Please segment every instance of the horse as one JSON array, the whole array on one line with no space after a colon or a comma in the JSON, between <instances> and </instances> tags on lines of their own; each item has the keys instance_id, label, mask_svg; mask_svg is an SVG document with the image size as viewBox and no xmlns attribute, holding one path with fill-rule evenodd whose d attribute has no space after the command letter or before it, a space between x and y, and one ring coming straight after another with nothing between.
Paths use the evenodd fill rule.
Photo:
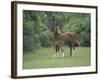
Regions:
<instances>
[{"instance_id":1,"label":"horse","mask_svg":"<svg viewBox=\"0 0 100 80\"><path fill-rule=\"evenodd\" d=\"M55 55L52 57L64 57L64 52L63 47L62 47L64 43L67 43L68 47L69 45L70 51L70 55L71 57L74 49L75 51L75 47L80 45L80 42L78 37L76 33L74 32L67 32L61 33L60 28L59 30L59 26L57 26L54 28L54 32L52 33L54 33L52 37L52 40L51 40L53 44L54 48L55 46L56 51Z\"/></svg>"},{"instance_id":2,"label":"horse","mask_svg":"<svg viewBox=\"0 0 100 80\"><path fill-rule=\"evenodd\" d=\"M52 40L52 44L54 47L56 51L57 52L53 55L54 59L56 57L62 57L63 59L64 55L64 51L62 45L63 44L61 40L56 40L53 36Z\"/></svg>"}]
</instances>

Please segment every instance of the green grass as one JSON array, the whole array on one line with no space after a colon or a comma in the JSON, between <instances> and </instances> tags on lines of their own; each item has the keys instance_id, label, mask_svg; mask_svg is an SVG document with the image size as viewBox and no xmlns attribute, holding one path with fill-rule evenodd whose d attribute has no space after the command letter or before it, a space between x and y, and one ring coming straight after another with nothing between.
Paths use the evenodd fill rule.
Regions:
<instances>
[{"instance_id":1,"label":"green grass","mask_svg":"<svg viewBox=\"0 0 100 80\"><path fill-rule=\"evenodd\" d=\"M64 46L64 51L65 55L64 58L53 58L54 52L53 48L41 48L37 50L34 52L24 52L23 63L23 68L26 69L43 68L48 68L63 67L74 67L85 66L89 66L90 64L90 47L79 47L75 49L75 53L71 58L69 55L69 48L65 47Z\"/></svg>"}]
</instances>

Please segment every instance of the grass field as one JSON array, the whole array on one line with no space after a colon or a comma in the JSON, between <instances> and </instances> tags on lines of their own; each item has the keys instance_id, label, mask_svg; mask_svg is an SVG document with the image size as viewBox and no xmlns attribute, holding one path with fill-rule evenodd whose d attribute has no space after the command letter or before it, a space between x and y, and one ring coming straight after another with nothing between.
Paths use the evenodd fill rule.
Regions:
<instances>
[{"instance_id":1,"label":"grass field","mask_svg":"<svg viewBox=\"0 0 100 80\"><path fill-rule=\"evenodd\" d=\"M64 58L53 58L54 52L53 48L41 48L37 50L34 52L24 52L23 64L23 68L26 69L42 68L48 68L63 67L74 67L85 66L89 66L91 64L90 59L90 47L79 47L75 49L75 52L73 56L71 57L69 57L69 49L68 47L64 47L64 51L65 55Z\"/></svg>"}]
</instances>

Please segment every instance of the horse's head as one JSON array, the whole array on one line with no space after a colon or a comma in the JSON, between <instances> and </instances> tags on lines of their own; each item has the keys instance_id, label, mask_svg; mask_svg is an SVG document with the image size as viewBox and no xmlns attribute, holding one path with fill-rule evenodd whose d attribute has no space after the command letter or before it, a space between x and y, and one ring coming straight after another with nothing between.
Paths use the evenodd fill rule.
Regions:
<instances>
[{"instance_id":1,"label":"horse's head","mask_svg":"<svg viewBox=\"0 0 100 80\"><path fill-rule=\"evenodd\" d=\"M54 28L54 35L56 36L60 34L61 32L59 28L59 25L56 25Z\"/></svg>"},{"instance_id":2,"label":"horse's head","mask_svg":"<svg viewBox=\"0 0 100 80\"><path fill-rule=\"evenodd\" d=\"M56 25L55 27L55 31L59 32L57 31L61 30L59 29L59 25Z\"/></svg>"}]
</instances>

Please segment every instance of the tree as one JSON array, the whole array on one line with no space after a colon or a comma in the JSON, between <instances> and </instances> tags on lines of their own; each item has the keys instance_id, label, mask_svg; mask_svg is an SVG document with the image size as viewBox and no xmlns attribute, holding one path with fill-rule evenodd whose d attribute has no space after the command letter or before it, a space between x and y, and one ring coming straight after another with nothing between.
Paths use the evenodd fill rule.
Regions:
<instances>
[{"instance_id":1,"label":"tree","mask_svg":"<svg viewBox=\"0 0 100 80\"><path fill-rule=\"evenodd\" d=\"M23 13L23 42L24 50L35 50L39 48L40 47L50 47L49 35L48 37L48 35L53 32L55 26L57 25L61 26L60 27L61 32L76 32L74 33L78 34L79 38L80 38L81 46L90 46L90 39L91 31L90 27L91 21L90 23L91 19L91 15L88 13L79 13L63 12L56 12L42 11L38 11L24 10Z\"/></svg>"}]
</instances>

